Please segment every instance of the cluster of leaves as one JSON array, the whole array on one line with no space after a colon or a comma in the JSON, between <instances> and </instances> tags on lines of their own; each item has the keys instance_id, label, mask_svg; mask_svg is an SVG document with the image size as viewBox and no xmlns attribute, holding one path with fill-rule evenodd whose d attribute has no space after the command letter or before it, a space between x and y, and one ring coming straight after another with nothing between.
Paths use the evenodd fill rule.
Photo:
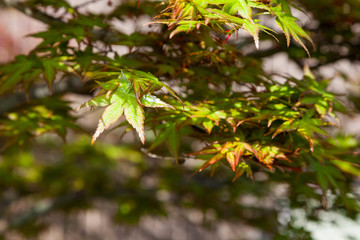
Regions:
<instances>
[{"instance_id":1,"label":"cluster of leaves","mask_svg":"<svg viewBox=\"0 0 360 240\"><path fill-rule=\"evenodd\" d=\"M67 133L67 128L78 129L80 128L74 123L75 118L68 113L72 109L68 106L68 102L63 101L56 97L54 98L46 98L31 102L20 107L16 111L7 113L0 119L0 136L5 138L2 143L2 149L6 149L12 145L18 146L22 146L27 143L35 137L45 133L54 132L60 136L64 141Z\"/></svg>"},{"instance_id":2,"label":"cluster of leaves","mask_svg":"<svg viewBox=\"0 0 360 240\"><path fill-rule=\"evenodd\" d=\"M297 197L302 195L320 202L325 206L346 208L350 212L358 212L358 205L348 194L354 181L353 176L360 176L358 156L354 153L358 147L357 141L349 137L330 137L327 130L337 124L337 112L346 113L346 109L327 88L330 81L320 80L306 68L302 80L282 76L280 80L264 72L261 59L245 56L237 47L217 43L214 39L217 33L232 34L242 29L249 33L259 47L259 30L270 33L271 29L261 24L258 15L271 15L286 36L286 45L290 44L290 36L308 51L300 38L310 39L307 33L297 24L297 19L291 14L292 2L283 0L264 1L246 0L171 1L165 9L155 8L160 2L142 2L138 8L136 1L124 2L105 15L82 14L81 7L71 6L64 0L50 1L26 1L14 6L20 9L26 5L33 13L33 17L46 23L49 27L46 31L31 35L43 41L27 56L18 56L13 62L0 66L0 94L11 94L21 88L27 91L46 82L50 92L54 83L64 81L65 76L81 78L85 84L80 87L87 89L89 85L98 89L92 99L78 107L105 108L92 137L92 144L107 129L115 124L124 115L128 124L135 129L148 154L152 153L167 157L170 153L176 163L189 158L202 160L197 169L186 169L187 173L201 171L209 167L213 171L218 168L220 177L223 172L221 166L227 166L226 182L234 181L245 173L252 179L257 172L281 171L271 175L271 181L289 183L289 197L296 207L302 206ZM68 127L76 128L75 119L69 115L68 103L55 96L40 100L30 99L26 108L20 108L3 114L0 124L0 136L14 144L21 145L34 137L46 132L54 132L64 138ZM102 168L116 160L100 162L106 152L101 152L96 143L92 148L87 145L79 158L77 152L66 156L73 161L90 158L89 172L85 174L80 167L71 186L46 175L47 171L63 179L68 179L68 164L60 173L50 167L42 170L33 164L43 179L51 179L52 186L39 187L39 192L60 189L51 196L56 198L65 192L86 192L89 199L102 194L107 197L110 192L121 192L113 186L121 184L125 189L140 189L140 177L119 183L109 178L112 172ZM186 189L178 182L184 179L180 177L171 182L175 169L159 167L159 175L165 189L174 193L192 207L217 209L219 216L226 218L225 207L229 202L216 206L221 201L221 192L212 194L217 197L209 202L205 191L199 190L197 185L190 189L197 195L186 199ZM153 200L155 192L145 193L141 192L120 197L121 193L110 199L119 199L120 206L117 218L122 221L135 222L152 207L164 213L160 203ZM137 32L128 35L116 29L113 22L131 19L135 22L141 17L157 15L152 22L167 24L171 31L161 24L159 28L148 29L149 33ZM257 195L256 188L245 180L236 182L231 197L232 216L240 215L246 221L246 215L236 203L244 188ZM329 190L337 196L336 201L330 204L325 200ZM112 184L106 191L96 193L100 188L106 179ZM121 56L115 51L116 47L126 47L129 51ZM3 150L9 158L13 157L9 143ZM55 12L55 17L46 14L49 9ZM43 185L38 177L36 184ZM266 231L274 231L270 225ZM145 170L140 163L139 171ZM66 89L70 93L76 89ZM85 186L90 186L89 194ZM191 205L193 198L197 204ZM20 183L28 178L21 178ZM150 203L144 207L143 202Z\"/></svg>"},{"instance_id":3,"label":"cluster of leaves","mask_svg":"<svg viewBox=\"0 0 360 240\"><path fill-rule=\"evenodd\" d=\"M161 18L155 22L167 24L170 29L175 28L170 34L170 38L180 32L188 32L195 29L199 29L202 25L212 30L230 34L235 33L240 29L242 29L253 37L257 50L259 47L259 31L261 30L271 35L271 32L276 33L275 31L259 23L260 19L252 18L256 16L269 14L274 16L276 22L286 36L288 46L289 45L291 36L297 42L309 53L301 38L304 38L312 42L308 34L296 23L299 20L291 14L291 3L286 0L275 0L267 3L257 0L204 0L192 1L176 0L170 2L167 8L159 15L154 19Z\"/></svg>"},{"instance_id":4,"label":"cluster of leaves","mask_svg":"<svg viewBox=\"0 0 360 240\"><path fill-rule=\"evenodd\" d=\"M304 19L310 16L306 13L311 13L311 18L301 26L306 32L310 32L314 45L318 47L311 52L311 57L317 60L311 62L311 69L318 69L324 66L342 59L347 59L351 61L356 61L360 58L358 50L360 43L359 39L360 34L356 27L360 20L360 7L358 1L354 0L344 1L330 0L332 1L322 0L316 1L306 0L298 1L301 6L302 11L308 16L303 15ZM293 47L288 48L283 40L277 43L269 37L265 39L272 41L276 46L275 48L265 49L251 53L252 56L261 57L271 56L276 52L285 52L293 62L301 67L304 63L303 59L307 55L302 49ZM244 38L237 40L243 45L247 45L251 43L251 39ZM261 36L264 40L266 36ZM346 71L344 74L347 75Z\"/></svg>"},{"instance_id":5,"label":"cluster of leaves","mask_svg":"<svg viewBox=\"0 0 360 240\"><path fill-rule=\"evenodd\" d=\"M303 80L288 79L287 83L281 84L271 81L263 84L261 91L254 87L250 90L240 94L234 93L227 97L216 97L212 100L194 105L185 103L184 111L179 104L174 112L170 110L154 117L155 123L166 122L165 127L156 123L154 128L158 130L159 134L150 147L151 150L167 139L171 150L180 148L179 140L181 134L191 135L208 143L202 150L191 154L205 159L206 163L198 170L200 171L209 166L216 168L222 163L221 159L226 159L235 174L234 180L246 171L251 177L251 171L247 161L254 161L271 169L275 166L281 168L297 171L307 171L303 160L298 154L313 154L314 149L326 149L326 143L318 135L328 136L327 132L321 128L335 123L328 121L328 116L335 116L333 110L346 112L343 105L336 100L334 96L324 90L327 85L326 81L318 83L308 75ZM190 128L194 126L204 130L201 137ZM318 160L322 161L329 156L325 154L318 156ZM177 158L179 154L173 155ZM188 128L188 131L181 130Z\"/></svg>"},{"instance_id":6,"label":"cluster of leaves","mask_svg":"<svg viewBox=\"0 0 360 240\"><path fill-rule=\"evenodd\" d=\"M19 86L22 86L28 92L32 84L42 78L46 80L49 86L50 91L52 91L52 85L55 79L55 74L59 71L68 72L72 72L72 68L68 66L64 63L69 60L69 56L44 57L46 56L39 57L34 54L27 56L21 55L17 56L15 61L10 64L2 66L0 70L1 73L0 78L1 82L0 87L2 93L10 91Z\"/></svg>"},{"instance_id":7,"label":"cluster of leaves","mask_svg":"<svg viewBox=\"0 0 360 240\"><path fill-rule=\"evenodd\" d=\"M177 96L174 91L158 80L157 78L150 74L134 70L125 73L122 70L119 77L119 72L107 72L95 74L99 77L108 78L112 76L118 77L114 79L104 82L98 82L102 89L96 97L79 107L80 108L87 106L94 107L107 107L104 112L100 120L96 131L92 139L92 144L100 134L106 129L119 120L123 113L128 121L138 133L141 141L144 145L145 140L144 125L144 112L143 107L161 108L162 107L173 108L172 106L162 101L151 93L164 87L172 93L176 98ZM131 82L126 75L133 80Z\"/></svg>"}]
</instances>

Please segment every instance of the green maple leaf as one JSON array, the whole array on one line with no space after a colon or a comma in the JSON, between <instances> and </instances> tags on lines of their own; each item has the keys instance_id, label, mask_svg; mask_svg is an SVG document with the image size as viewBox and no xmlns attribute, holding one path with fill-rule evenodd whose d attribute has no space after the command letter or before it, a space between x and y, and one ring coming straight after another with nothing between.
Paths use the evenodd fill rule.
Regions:
<instances>
[{"instance_id":1,"label":"green maple leaf","mask_svg":"<svg viewBox=\"0 0 360 240\"><path fill-rule=\"evenodd\" d=\"M307 48L303 42L302 43L301 37L307 39L313 46L315 48L312 40L310 36L295 22L299 20L291 15L291 14L277 10L277 12L275 12L276 16L276 22L280 28L281 28L285 35L286 37L288 47L290 43L290 36L292 36L294 40L300 44L301 46L307 53L310 57L310 54Z\"/></svg>"},{"instance_id":2,"label":"green maple leaf","mask_svg":"<svg viewBox=\"0 0 360 240\"><path fill-rule=\"evenodd\" d=\"M106 107L100 119L95 133L92 138L92 145L101 133L115 123L124 115L127 120L137 132L142 143L144 144L145 140L144 125L144 118L145 120L143 106L156 108L157 107L162 107L173 108L172 106L162 101L158 98L148 93L148 94L143 95L139 100L133 89L131 82L126 77L122 71L120 78L116 80L112 80L105 83L98 83L103 89L108 90L106 94L98 96L79 107L80 108L88 106L93 107Z\"/></svg>"}]
</instances>

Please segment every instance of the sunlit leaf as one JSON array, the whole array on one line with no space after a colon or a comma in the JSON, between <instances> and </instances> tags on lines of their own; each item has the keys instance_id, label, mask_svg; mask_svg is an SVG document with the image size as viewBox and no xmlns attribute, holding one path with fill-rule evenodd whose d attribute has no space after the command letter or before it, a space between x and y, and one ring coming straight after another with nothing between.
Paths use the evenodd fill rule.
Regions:
<instances>
[{"instance_id":1,"label":"sunlit leaf","mask_svg":"<svg viewBox=\"0 0 360 240\"><path fill-rule=\"evenodd\" d=\"M137 132L143 145L145 141L144 122L145 117L144 114L143 106L157 108L157 107L162 108L164 107L169 108L173 108L172 106L162 101L158 98L148 93L143 95L139 101L139 96L132 91L133 85L131 81L126 76L122 70L118 79L111 80L107 82L97 82L108 93L96 97L83 104L79 108L88 106L95 107L106 107L106 108L99 122L95 133L92 139L92 143L94 143L101 133L119 120L124 113L126 119ZM153 76L145 73L137 72L140 78L152 79Z\"/></svg>"}]
</instances>

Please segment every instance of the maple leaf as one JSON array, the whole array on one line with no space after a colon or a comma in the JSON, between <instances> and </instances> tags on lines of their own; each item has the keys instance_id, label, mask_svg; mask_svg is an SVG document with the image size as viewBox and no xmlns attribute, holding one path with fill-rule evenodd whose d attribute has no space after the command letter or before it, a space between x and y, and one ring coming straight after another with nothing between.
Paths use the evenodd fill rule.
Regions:
<instances>
[{"instance_id":1,"label":"maple leaf","mask_svg":"<svg viewBox=\"0 0 360 240\"><path fill-rule=\"evenodd\" d=\"M161 107L173 108L173 107L154 96L149 93L145 94L138 100L138 97L132 89L133 88L130 80L126 77L122 71L119 79L110 81L103 83L97 83L107 92L90 100L86 103L81 105L78 109L86 106L95 107L106 107L99 121L98 125L91 142L93 144L100 135L105 130L115 123L124 115L127 120L137 132L142 143L145 143L144 122L145 118L144 113L143 106L156 108Z\"/></svg>"},{"instance_id":2,"label":"maple leaf","mask_svg":"<svg viewBox=\"0 0 360 240\"><path fill-rule=\"evenodd\" d=\"M298 19L294 17L290 14L286 12L279 11L279 9L278 8L276 13L275 11L276 17L276 21L277 25L281 28L285 35L286 37L288 47L290 43L290 36L292 36L294 40L302 46L302 47L307 53L310 57L310 54L307 48L303 42L302 43L301 37L307 39L313 46L315 48L314 44L311 38L310 37L296 22Z\"/></svg>"}]
</instances>

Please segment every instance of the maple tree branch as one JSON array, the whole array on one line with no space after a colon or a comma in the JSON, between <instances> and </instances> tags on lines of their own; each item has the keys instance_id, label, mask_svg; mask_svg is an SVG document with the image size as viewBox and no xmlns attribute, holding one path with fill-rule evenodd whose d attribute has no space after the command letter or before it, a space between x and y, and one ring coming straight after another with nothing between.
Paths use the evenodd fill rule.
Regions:
<instances>
[{"instance_id":1,"label":"maple tree branch","mask_svg":"<svg viewBox=\"0 0 360 240\"><path fill-rule=\"evenodd\" d=\"M3 0L5 1L1 1L5 4L5 6L14 8L19 11L32 18L40 21L44 23L64 23L61 19L57 18L55 18L45 13L34 7L31 8L27 5L23 3L18 1L8 0Z\"/></svg>"}]
</instances>

